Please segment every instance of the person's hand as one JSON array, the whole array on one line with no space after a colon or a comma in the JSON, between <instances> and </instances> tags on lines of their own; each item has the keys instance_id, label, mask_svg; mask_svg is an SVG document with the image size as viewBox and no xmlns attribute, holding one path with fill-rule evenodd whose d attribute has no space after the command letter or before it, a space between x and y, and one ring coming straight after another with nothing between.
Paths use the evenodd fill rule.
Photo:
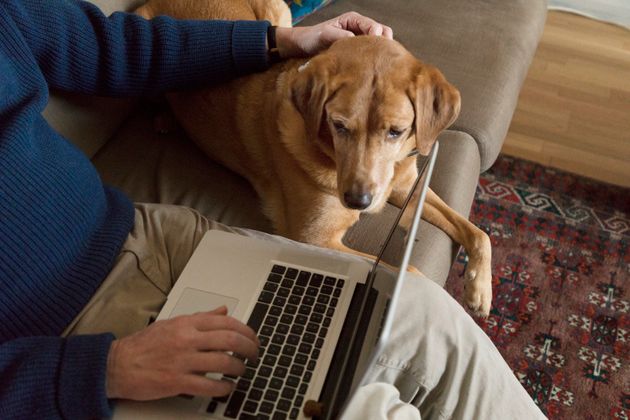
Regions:
<instances>
[{"instance_id":1,"label":"person's hand","mask_svg":"<svg viewBox=\"0 0 630 420\"><path fill-rule=\"evenodd\" d=\"M232 352L252 360L257 360L259 342L253 330L244 324L228 316L226 307L221 307L212 311L155 322L140 332L113 342L109 353L107 366L106 390L108 398L120 398L138 400L148 400L184 394L210 397L228 395L233 389L233 382L209 379L203 374L213 372L237 376L242 375L245 370L244 361L226 352Z\"/></svg>"},{"instance_id":2,"label":"person's hand","mask_svg":"<svg viewBox=\"0 0 630 420\"><path fill-rule=\"evenodd\" d=\"M330 46L334 42L339 39L356 35L370 35L381 36L392 39L393 33L391 28L355 12L348 12L334 19L312 26L285 28L279 26L276 30L276 42L279 54L283 58L311 56Z\"/></svg>"}]
</instances>

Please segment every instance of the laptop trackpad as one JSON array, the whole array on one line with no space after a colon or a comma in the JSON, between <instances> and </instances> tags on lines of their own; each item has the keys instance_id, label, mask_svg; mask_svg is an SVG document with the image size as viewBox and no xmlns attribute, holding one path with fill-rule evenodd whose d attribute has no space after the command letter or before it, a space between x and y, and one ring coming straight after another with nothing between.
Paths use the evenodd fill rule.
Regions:
<instances>
[{"instance_id":1,"label":"laptop trackpad","mask_svg":"<svg viewBox=\"0 0 630 420\"><path fill-rule=\"evenodd\" d=\"M210 311L224 305L228 308L228 315L232 315L238 304L238 299L191 288L185 288L182 293L177 303L169 316L171 318L181 315L188 315L200 312Z\"/></svg>"}]
</instances>

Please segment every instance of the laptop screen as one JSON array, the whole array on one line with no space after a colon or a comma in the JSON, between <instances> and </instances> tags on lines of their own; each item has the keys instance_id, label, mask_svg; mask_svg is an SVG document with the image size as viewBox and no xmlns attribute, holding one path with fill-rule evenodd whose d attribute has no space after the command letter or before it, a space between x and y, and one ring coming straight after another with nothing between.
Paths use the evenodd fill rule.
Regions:
<instances>
[{"instance_id":1,"label":"laptop screen","mask_svg":"<svg viewBox=\"0 0 630 420\"><path fill-rule=\"evenodd\" d=\"M416 236L421 214L439 147L437 141L419 169L419 175L400 210L396 214L395 218L366 281L365 288L360 304L355 307L361 315L357 318L349 345L351 351L347 351L340 370L343 374L339 375L339 379L330 395L332 397L325 418L330 418L338 412L339 407L355 391L348 384L348 377L362 377L361 381L356 382L357 386L362 385L365 379L365 374L381 352L388 340L393 322L395 310L414 244L417 240ZM385 276L387 281L394 281L386 311L383 317L378 339L373 347L361 346L362 322L365 326L372 314L371 307L374 303L373 285L381 276ZM355 370L358 350L362 353L370 351L369 362L364 366L363 373Z\"/></svg>"}]
</instances>

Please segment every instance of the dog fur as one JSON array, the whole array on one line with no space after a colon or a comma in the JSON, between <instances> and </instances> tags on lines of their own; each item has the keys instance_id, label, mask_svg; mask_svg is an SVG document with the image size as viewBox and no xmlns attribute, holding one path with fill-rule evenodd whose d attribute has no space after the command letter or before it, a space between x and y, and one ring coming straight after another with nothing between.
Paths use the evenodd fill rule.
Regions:
<instances>
[{"instance_id":1,"label":"dog fur","mask_svg":"<svg viewBox=\"0 0 630 420\"><path fill-rule=\"evenodd\" d=\"M292 59L277 64L265 72L246 76L225 84L190 92L172 92L166 96L178 121L200 148L212 158L248 179L262 199L264 213L272 222L277 233L288 238L338 250L362 254L342 244L344 234L359 218L361 212L379 212L387 201L400 207L418 174L416 158L408 155L414 150L427 154L441 131L455 121L460 109L460 94L437 69L416 59L398 42L380 37L356 36L337 41L327 50L309 59ZM442 230L466 249L469 259L465 276L465 303L479 316L488 316L492 297L490 264L491 248L488 236L445 204L431 189L427 195L422 217ZM163 14L182 19L266 19L278 26L291 26L291 15L283 0L149 0L137 13L147 19Z\"/></svg>"}]
</instances>

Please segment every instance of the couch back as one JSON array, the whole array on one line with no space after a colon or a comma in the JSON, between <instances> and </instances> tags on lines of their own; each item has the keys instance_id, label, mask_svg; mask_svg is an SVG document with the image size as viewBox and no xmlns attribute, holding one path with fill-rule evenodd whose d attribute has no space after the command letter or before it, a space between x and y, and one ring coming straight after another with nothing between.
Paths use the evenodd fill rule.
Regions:
<instances>
[{"instance_id":1,"label":"couch back","mask_svg":"<svg viewBox=\"0 0 630 420\"><path fill-rule=\"evenodd\" d=\"M57 92L51 92L50 100L43 114L46 119L52 127L80 148L90 159L112 136L137 105L138 101L134 99L107 98ZM126 11L132 11L145 1L143 0L90 0L95 4L107 15L119 10Z\"/></svg>"}]
</instances>

